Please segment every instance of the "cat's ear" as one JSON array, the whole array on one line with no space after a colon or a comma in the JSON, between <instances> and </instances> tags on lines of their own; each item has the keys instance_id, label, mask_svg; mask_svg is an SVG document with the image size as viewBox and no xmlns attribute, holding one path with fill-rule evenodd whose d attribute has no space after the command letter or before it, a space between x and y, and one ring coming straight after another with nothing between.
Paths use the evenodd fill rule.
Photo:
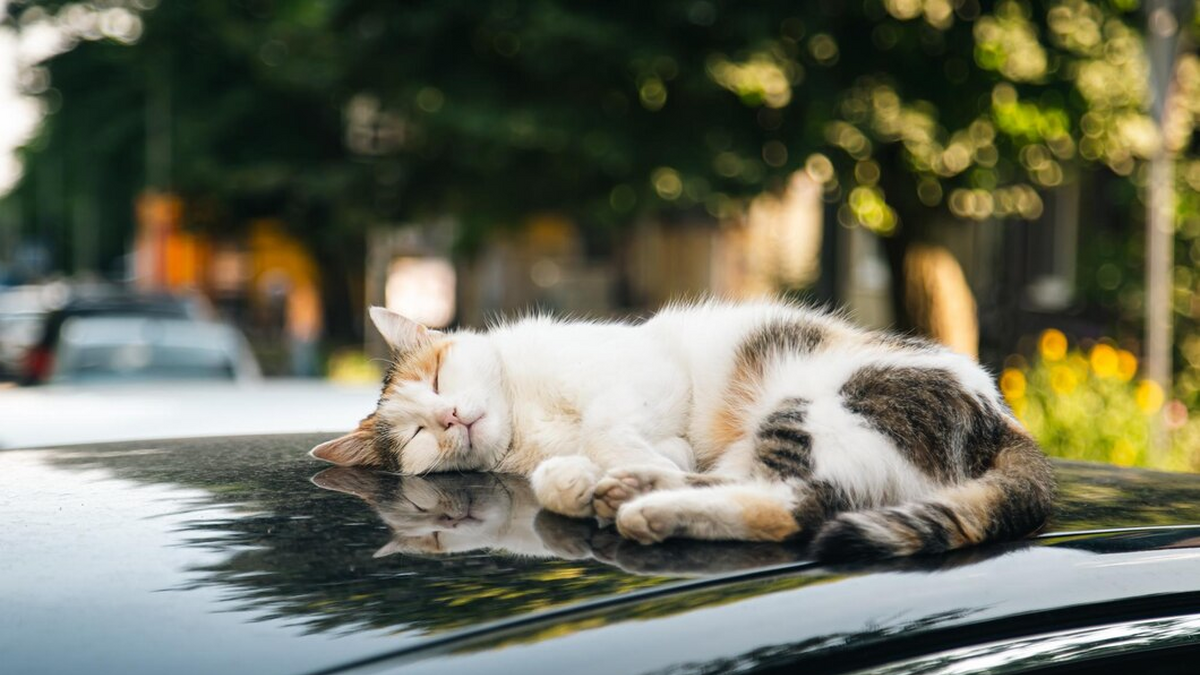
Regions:
<instances>
[{"instance_id":1,"label":"cat's ear","mask_svg":"<svg viewBox=\"0 0 1200 675\"><path fill-rule=\"evenodd\" d=\"M376 306L369 309L370 318L386 342L395 350L401 352L406 352L428 341L431 332L424 326L388 309Z\"/></svg>"},{"instance_id":2,"label":"cat's ear","mask_svg":"<svg viewBox=\"0 0 1200 675\"><path fill-rule=\"evenodd\" d=\"M343 436L318 445L310 451L310 456L342 466L360 466L373 467L381 465L379 457L375 450L374 443L374 427L372 414L360 422L359 427L352 432Z\"/></svg>"}]
</instances>

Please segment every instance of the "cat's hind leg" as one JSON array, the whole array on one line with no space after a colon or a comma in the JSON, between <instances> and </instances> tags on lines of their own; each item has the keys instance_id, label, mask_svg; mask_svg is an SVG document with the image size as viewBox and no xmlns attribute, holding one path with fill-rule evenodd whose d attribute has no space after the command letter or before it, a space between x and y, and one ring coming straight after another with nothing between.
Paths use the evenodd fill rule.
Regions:
<instances>
[{"instance_id":1,"label":"cat's hind leg","mask_svg":"<svg viewBox=\"0 0 1200 675\"><path fill-rule=\"evenodd\" d=\"M844 491L825 481L783 481L777 482L745 483L662 491L645 495L622 506L617 515L616 525L621 535L644 544L656 543L671 538L778 542L814 534L818 526L835 514L852 506Z\"/></svg>"},{"instance_id":2,"label":"cat's hind leg","mask_svg":"<svg viewBox=\"0 0 1200 675\"><path fill-rule=\"evenodd\" d=\"M715 474L736 482L720 486L664 491L645 495L622 506L616 517L617 529L625 536L643 543L651 543L674 537L726 540L779 541L812 533L818 525L836 513L854 506L846 492L817 474L809 423L811 401L799 398L784 399L775 410L764 417L753 434L729 447L714 470Z\"/></svg>"},{"instance_id":3,"label":"cat's hind leg","mask_svg":"<svg viewBox=\"0 0 1200 675\"><path fill-rule=\"evenodd\" d=\"M796 535L800 529L791 511L795 503L792 487L782 483L769 484L742 484L660 491L644 495L622 506L616 516L616 526L621 535L647 545L675 537L714 540L780 541Z\"/></svg>"}]
</instances>

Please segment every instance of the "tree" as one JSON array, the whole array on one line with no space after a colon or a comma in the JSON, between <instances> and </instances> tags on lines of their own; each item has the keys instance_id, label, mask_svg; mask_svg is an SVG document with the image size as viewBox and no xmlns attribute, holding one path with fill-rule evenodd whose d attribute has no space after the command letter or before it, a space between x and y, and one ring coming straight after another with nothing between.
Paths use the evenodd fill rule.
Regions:
<instances>
[{"instance_id":1,"label":"tree","mask_svg":"<svg viewBox=\"0 0 1200 675\"><path fill-rule=\"evenodd\" d=\"M801 169L822 181L839 220L885 236L898 292L903 293L904 258L910 246L929 237L926 224L941 216L967 220L1038 219L1043 192L1100 166L1141 185L1141 167L1161 140L1149 115L1140 13L1133 0L1001 0L891 0L745 3L679 0L643 5L462 0L398 5L375 0L243 2L168 3L143 13L144 35L133 45L85 44L48 62L51 80L64 101L41 142L50 149L75 130L98 126L82 117L115 91L126 92L100 128L127 129L136 137L155 87L170 86L172 185L192 200L194 221L210 229L263 211L281 215L323 250L360 236L367 225L453 213L465 224L464 243L533 211L556 210L575 216L598 238L612 237L642 212L706 211L716 218L734 213L745 200ZM135 174L144 154L137 144L114 140L103 146L89 131L87 149L125 174ZM11 6L10 20L35 8L65 14L63 2ZM54 159L50 151L29 153L31 178ZM1190 140L1194 113L1174 131ZM896 297L897 316L904 322L906 303ZM126 88L95 87L103 80Z\"/></svg>"}]
</instances>

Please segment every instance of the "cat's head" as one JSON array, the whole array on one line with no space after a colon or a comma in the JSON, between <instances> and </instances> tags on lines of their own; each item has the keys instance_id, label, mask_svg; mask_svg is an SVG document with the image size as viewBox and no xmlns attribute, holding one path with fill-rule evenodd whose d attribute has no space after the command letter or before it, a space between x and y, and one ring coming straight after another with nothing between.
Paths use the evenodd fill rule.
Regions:
<instances>
[{"instance_id":1,"label":"cat's head","mask_svg":"<svg viewBox=\"0 0 1200 675\"><path fill-rule=\"evenodd\" d=\"M392 311L376 307L370 310L371 319L392 349L392 359L376 409L351 433L313 448L312 456L343 466L368 466L405 474L418 474L437 471L487 470L493 468L509 446L512 436L510 407L503 383L503 373L497 352L487 337L467 331L447 333L431 330Z\"/></svg>"}]
</instances>

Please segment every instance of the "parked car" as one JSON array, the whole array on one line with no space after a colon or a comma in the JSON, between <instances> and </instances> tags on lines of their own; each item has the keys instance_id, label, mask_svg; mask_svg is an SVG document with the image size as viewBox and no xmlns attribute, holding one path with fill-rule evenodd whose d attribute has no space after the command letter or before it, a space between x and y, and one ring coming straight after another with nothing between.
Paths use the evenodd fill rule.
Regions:
<instances>
[{"instance_id":1,"label":"parked car","mask_svg":"<svg viewBox=\"0 0 1200 675\"><path fill-rule=\"evenodd\" d=\"M1057 463L1062 488L1055 522L1036 539L935 556L863 564L823 565L808 560L802 546L681 542L645 547L619 538L608 528L539 511L523 478L488 474L452 474L409 477L319 464L305 452L329 434L133 441L0 452L0 493L6 525L0 529L0 669L14 673L541 673L906 672L1193 672L1200 652L1200 476L1157 473L1078 463Z\"/></svg>"},{"instance_id":2,"label":"parked car","mask_svg":"<svg viewBox=\"0 0 1200 675\"><path fill-rule=\"evenodd\" d=\"M53 383L101 383L137 381L256 380L262 375L246 340L234 327L220 323L183 319L131 316L100 316L74 316L63 322L54 354L49 381Z\"/></svg>"},{"instance_id":3,"label":"parked car","mask_svg":"<svg viewBox=\"0 0 1200 675\"><path fill-rule=\"evenodd\" d=\"M0 314L0 378L5 380L18 378L25 363L26 354L37 339L45 318L45 313L38 311L13 311Z\"/></svg>"},{"instance_id":4,"label":"parked car","mask_svg":"<svg viewBox=\"0 0 1200 675\"><path fill-rule=\"evenodd\" d=\"M0 379L7 380L20 377L26 353L39 337L47 313L63 302L70 290L63 284L48 284L42 286L28 285L0 289Z\"/></svg>"},{"instance_id":5,"label":"parked car","mask_svg":"<svg viewBox=\"0 0 1200 675\"><path fill-rule=\"evenodd\" d=\"M54 361L64 327L73 319L87 317L132 317L170 319L205 320L211 318L207 306L199 297L168 294L139 294L113 288L99 288L83 293L46 315L36 341L27 351L21 377L22 385L46 383L54 369Z\"/></svg>"}]
</instances>

